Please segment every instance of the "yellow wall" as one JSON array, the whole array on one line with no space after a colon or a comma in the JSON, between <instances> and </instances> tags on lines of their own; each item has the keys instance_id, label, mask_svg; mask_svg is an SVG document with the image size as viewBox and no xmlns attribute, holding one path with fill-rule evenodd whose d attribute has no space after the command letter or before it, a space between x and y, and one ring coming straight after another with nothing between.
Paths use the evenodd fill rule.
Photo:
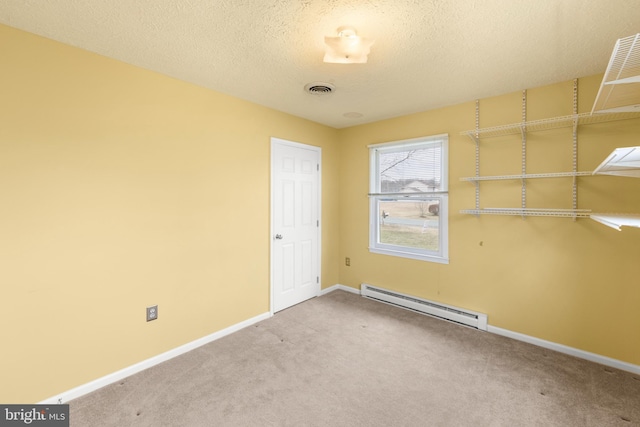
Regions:
<instances>
[{"instance_id":1,"label":"yellow wall","mask_svg":"<svg viewBox=\"0 0 640 427\"><path fill-rule=\"evenodd\" d=\"M482 216L462 215L459 210L475 208L474 184L459 181L461 177L475 175L475 145L461 131L475 128L475 101L460 105L346 129L340 132L341 158L350 160L340 164L340 279L342 284L354 287L366 283L486 313L491 325L640 365L640 292L637 263L640 258L640 229L629 229L619 232L588 219L573 220L561 218ZM449 133L450 190L449 227L450 264L444 265L368 253L368 152L366 145L442 133ZM640 179L596 176L579 178L578 208L602 212L640 212ZM579 131L579 170L592 170L616 147L639 145L640 119L628 121L582 127ZM572 137L570 128L528 135L528 173L570 171L572 167ZM518 174L521 170L520 136L482 142L480 175ZM573 85L571 81L528 91L528 120L572 114ZM530 180L527 189L528 207L571 208L571 178L548 180ZM480 128L521 122L522 93L513 93L480 101ZM481 183L481 207L520 207L520 182L514 181ZM589 112L602 76L595 76L579 80L579 112ZM344 257L351 257L351 267L344 266Z\"/></svg>"},{"instance_id":2,"label":"yellow wall","mask_svg":"<svg viewBox=\"0 0 640 427\"><path fill-rule=\"evenodd\" d=\"M0 25L0 199L0 317L2 348L0 359L0 403L37 402L265 312L269 309L269 145L271 136L323 147L322 288L338 283L358 287L363 282L487 313L493 325L640 365L637 263L640 255L640 230L615 231L592 221L549 218L475 217L457 213L474 205L473 185L458 180L474 174L474 146L460 131L474 128L474 102L339 131ZM450 134L450 264L444 265L368 253L368 144L442 133ZM640 212L640 180L611 177L580 178L579 207L601 211ZM614 147L636 145L640 124L636 121L588 127L580 130L580 170L593 169ZM566 129L530 137L530 172L570 170L570 132ZM571 114L571 81L529 91L529 119ZM483 144L481 174L519 173L520 142L506 139ZM481 127L520 121L520 92L481 101ZM565 180L530 183L530 206L570 207L570 182ZM519 203L521 192L517 183L482 183L482 206ZM580 80L580 110L588 111L598 87L600 75ZM159 320L145 323L144 307L159 303ZM351 257L351 267L343 266L345 256Z\"/></svg>"},{"instance_id":3,"label":"yellow wall","mask_svg":"<svg viewBox=\"0 0 640 427\"><path fill-rule=\"evenodd\" d=\"M0 379L0 402L37 402L265 312L269 311L269 185L271 136L322 147L323 165L323 256L322 276L324 288L338 282L337 204L332 195L338 191L336 130L0 25L0 249ZM159 304L159 320L146 324L144 317L146 305Z\"/></svg>"}]
</instances>

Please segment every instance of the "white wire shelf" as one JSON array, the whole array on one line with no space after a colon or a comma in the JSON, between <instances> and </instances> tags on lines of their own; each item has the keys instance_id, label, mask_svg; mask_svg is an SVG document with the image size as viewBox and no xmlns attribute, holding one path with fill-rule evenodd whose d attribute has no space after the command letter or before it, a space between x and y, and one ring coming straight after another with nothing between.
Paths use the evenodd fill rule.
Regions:
<instances>
[{"instance_id":1,"label":"white wire shelf","mask_svg":"<svg viewBox=\"0 0 640 427\"><path fill-rule=\"evenodd\" d=\"M582 113L575 115L562 116L511 124L465 131L461 132L461 135L466 135L477 143L479 139L521 134L525 132L533 132L549 130L558 128L573 127L580 125L596 124L621 120L640 118L640 112L627 112L625 113L614 113L600 114Z\"/></svg>"},{"instance_id":2,"label":"white wire shelf","mask_svg":"<svg viewBox=\"0 0 640 427\"><path fill-rule=\"evenodd\" d=\"M614 175L640 178L640 146L634 147L625 147L616 149L594 170L593 174Z\"/></svg>"},{"instance_id":3,"label":"white wire shelf","mask_svg":"<svg viewBox=\"0 0 640 427\"><path fill-rule=\"evenodd\" d=\"M501 215L514 216L531 217L535 216L540 217L555 217L578 218L589 218L591 214L591 210L585 209L547 209L525 208L485 208L483 209L476 209L462 210L459 212L463 214L482 215Z\"/></svg>"},{"instance_id":4,"label":"white wire shelf","mask_svg":"<svg viewBox=\"0 0 640 427\"><path fill-rule=\"evenodd\" d=\"M633 227L640 228L640 215L636 214L599 214L593 214L589 217L594 220L602 224L620 231L622 226L629 227Z\"/></svg>"},{"instance_id":5,"label":"white wire shelf","mask_svg":"<svg viewBox=\"0 0 640 427\"><path fill-rule=\"evenodd\" d=\"M635 35L619 39L616 43L593 106L592 112L640 111L640 75L640 33Z\"/></svg>"},{"instance_id":6,"label":"white wire shelf","mask_svg":"<svg viewBox=\"0 0 640 427\"><path fill-rule=\"evenodd\" d=\"M461 177L459 180L469 182L485 181L504 180L516 180L527 179L550 178L569 177L588 176L592 176L594 172L588 171L584 171L580 172L565 172L547 173L531 174L509 175L484 176L474 177Z\"/></svg>"},{"instance_id":7,"label":"white wire shelf","mask_svg":"<svg viewBox=\"0 0 640 427\"><path fill-rule=\"evenodd\" d=\"M487 208L483 209L476 209L462 210L459 212L463 214L482 215L493 215L531 217L547 217L582 218L590 218L597 222L614 229L621 231L621 227L631 227L640 228L640 214L599 213L593 213L589 210L583 209L547 209L525 208Z\"/></svg>"}]
</instances>

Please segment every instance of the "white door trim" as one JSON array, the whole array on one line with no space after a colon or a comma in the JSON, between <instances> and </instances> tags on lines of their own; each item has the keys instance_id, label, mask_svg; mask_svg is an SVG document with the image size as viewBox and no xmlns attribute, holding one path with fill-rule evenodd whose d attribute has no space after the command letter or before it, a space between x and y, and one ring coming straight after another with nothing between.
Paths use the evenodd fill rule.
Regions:
<instances>
[{"instance_id":1,"label":"white door trim","mask_svg":"<svg viewBox=\"0 0 640 427\"><path fill-rule=\"evenodd\" d=\"M319 167L318 176L318 183L317 202L318 210L317 215L319 223L318 230L317 257L318 255L318 274L319 282L317 287L318 291L316 296L320 296L322 279L321 275L322 267L322 258L321 254L322 238L322 207L321 203L322 199L322 151L321 147L314 146L275 137L271 137L270 150L270 232L269 236L270 248L270 315L274 315L274 281L273 250L275 232L273 223L274 213L273 192L274 194L274 172L273 153L275 144L284 145L316 151L318 154L318 163Z\"/></svg>"}]
</instances>

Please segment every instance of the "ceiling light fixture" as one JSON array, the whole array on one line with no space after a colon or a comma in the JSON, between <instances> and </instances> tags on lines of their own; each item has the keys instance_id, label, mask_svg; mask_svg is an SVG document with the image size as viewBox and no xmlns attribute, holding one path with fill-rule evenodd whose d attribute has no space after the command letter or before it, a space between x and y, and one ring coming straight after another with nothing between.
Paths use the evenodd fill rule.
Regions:
<instances>
[{"instance_id":1,"label":"ceiling light fixture","mask_svg":"<svg viewBox=\"0 0 640 427\"><path fill-rule=\"evenodd\" d=\"M342 63L346 64L359 63L366 63L370 48L375 40L365 39L358 36L354 28L345 26L337 29L338 37L325 37L326 50L324 58L324 62L331 63Z\"/></svg>"}]
</instances>

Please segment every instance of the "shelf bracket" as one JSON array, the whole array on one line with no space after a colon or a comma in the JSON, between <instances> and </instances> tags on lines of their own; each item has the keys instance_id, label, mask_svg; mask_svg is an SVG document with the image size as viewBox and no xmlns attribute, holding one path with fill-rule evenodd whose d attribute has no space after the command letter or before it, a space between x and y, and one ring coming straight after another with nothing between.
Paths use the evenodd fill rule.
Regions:
<instances>
[{"instance_id":1,"label":"shelf bracket","mask_svg":"<svg viewBox=\"0 0 640 427\"><path fill-rule=\"evenodd\" d=\"M527 117L527 91L523 89L522 94L522 124L521 128L522 132L522 163L521 167L523 176L527 175L526 174L526 155L527 131L526 127ZM521 205L522 209L526 209L526 180L522 178L521 195ZM525 217L523 215L523 220Z\"/></svg>"},{"instance_id":2,"label":"shelf bracket","mask_svg":"<svg viewBox=\"0 0 640 427\"><path fill-rule=\"evenodd\" d=\"M475 174L476 178L480 178L480 162L479 157L480 153L479 150L480 146L479 141L479 99L476 99L475 108L475 166ZM480 209L480 187L478 179L475 184L475 209L478 210ZM479 213L475 216L479 217Z\"/></svg>"},{"instance_id":3,"label":"shelf bracket","mask_svg":"<svg viewBox=\"0 0 640 427\"><path fill-rule=\"evenodd\" d=\"M576 173L578 169L578 137L577 133L578 123L578 79L573 79L573 113L574 117L573 132L573 149L572 156L573 154L572 163L573 167L572 171ZM578 195L577 178L575 175L573 178L572 193L572 207L575 211L577 209L578 201L577 202ZM575 222L576 217L572 218Z\"/></svg>"}]
</instances>

